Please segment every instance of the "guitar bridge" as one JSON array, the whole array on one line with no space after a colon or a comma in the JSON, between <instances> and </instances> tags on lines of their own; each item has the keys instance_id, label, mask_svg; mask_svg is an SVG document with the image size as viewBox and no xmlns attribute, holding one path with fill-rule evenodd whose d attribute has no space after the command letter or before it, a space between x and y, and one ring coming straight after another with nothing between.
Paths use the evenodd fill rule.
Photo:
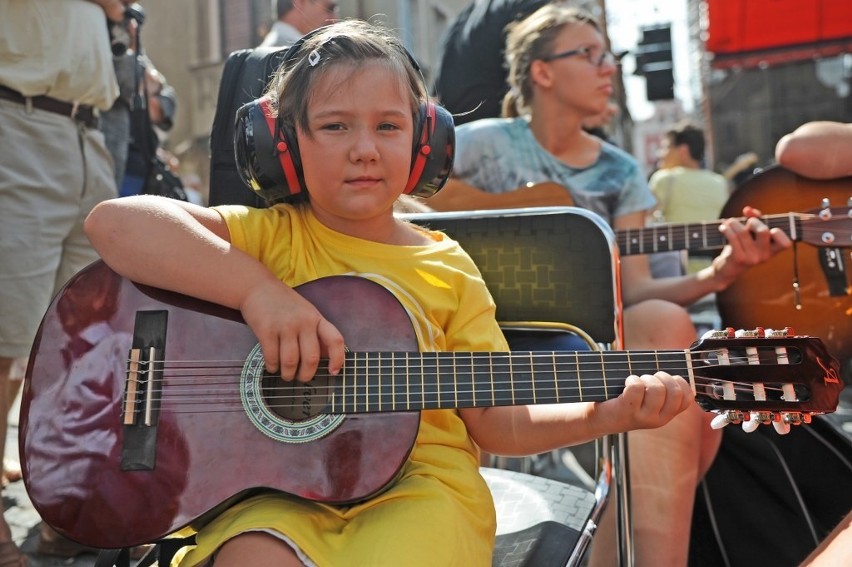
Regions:
<instances>
[{"instance_id":1,"label":"guitar bridge","mask_svg":"<svg viewBox=\"0 0 852 567\"><path fill-rule=\"evenodd\" d=\"M156 449L157 427L161 397L163 366L168 315L166 310L158 311L140 311L136 313L134 332L128 362L122 411L123 440L121 458L121 470L153 470L156 463Z\"/></svg>"}]
</instances>

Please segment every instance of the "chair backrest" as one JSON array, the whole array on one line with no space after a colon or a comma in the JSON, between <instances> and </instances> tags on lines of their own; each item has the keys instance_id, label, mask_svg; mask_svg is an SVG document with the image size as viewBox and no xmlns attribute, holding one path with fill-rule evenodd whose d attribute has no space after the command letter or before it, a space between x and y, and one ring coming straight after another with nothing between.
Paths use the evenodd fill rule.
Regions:
<instances>
[{"instance_id":1,"label":"chair backrest","mask_svg":"<svg viewBox=\"0 0 852 567\"><path fill-rule=\"evenodd\" d=\"M607 223L595 213L574 207L533 208L454 212L402 213L400 217L446 233L461 244L478 266L497 306L497 319L504 328L545 329L563 325L605 349L621 349L623 344L618 251L614 233ZM608 501L615 496L620 565L633 565L630 520L626 436L621 434L598 439L599 466L594 509L589 513L586 527L576 539L562 534L568 548L568 561L557 560L555 564L579 565ZM542 527L546 522L503 539L512 552L500 557L500 536L495 554L495 564L518 565L515 549L547 549L547 557L561 557L565 549L543 547L528 542L539 536L528 532ZM559 499L565 499L568 490L558 487L542 487L519 476L510 480L542 493L559 493ZM482 469L491 486L495 484L494 471ZM575 531L577 525L574 517L561 526ZM498 500L498 534L502 519Z\"/></svg>"},{"instance_id":2,"label":"chair backrest","mask_svg":"<svg viewBox=\"0 0 852 567\"><path fill-rule=\"evenodd\" d=\"M542 321L570 323L588 333L596 342L613 347L621 345L620 304L617 244L612 229L595 213L575 207L544 207L536 208L459 212L408 213L401 216L418 224L443 231L460 243L478 266L497 306L497 317L500 322Z\"/></svg>"}]
</instances>

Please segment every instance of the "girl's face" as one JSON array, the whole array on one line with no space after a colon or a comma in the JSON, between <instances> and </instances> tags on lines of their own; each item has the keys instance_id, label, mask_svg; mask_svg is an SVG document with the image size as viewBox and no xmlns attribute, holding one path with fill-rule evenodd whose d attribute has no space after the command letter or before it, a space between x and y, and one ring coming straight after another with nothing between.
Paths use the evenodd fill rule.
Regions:
<instances>
[{"instance_id":1,"label":"girl's face","mask_svg":"<svg viewBox=\"0 0 852 567\"><path fill-rule=\"evenodd\" d=\"M580 23L565 26L554 41L551 55L556 54L576 52L575 54L553 59L547 62L541 61L540 75L535 79L555 96L568 108L574 109L582 116L591 116L604 111L611 97L613 89L612 80L616 67L613 59L607 54L603 36L591 24Z\"/></svg>"},{"instance_id":2,"label":"girl's face","mask_svg":"<svg viewBox=\"0 0 852 567\"><path fill-rule=\"evenodd\" d=\"M309 134L296 128L305 181L313 210L320 221L334 230L363 237L366 224L392 220L393 204L406 187L411 161L414 131L410 98L399 75L380 62L368 62L357 67L343 64L332 67L317 81L307 107Z\"/></svg>"}]
</instances>

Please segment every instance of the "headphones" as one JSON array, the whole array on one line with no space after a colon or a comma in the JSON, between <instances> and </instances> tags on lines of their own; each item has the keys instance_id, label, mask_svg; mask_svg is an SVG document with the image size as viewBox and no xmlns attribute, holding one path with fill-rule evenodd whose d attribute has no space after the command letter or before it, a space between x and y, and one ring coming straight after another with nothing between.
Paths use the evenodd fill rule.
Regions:
<instances>
[{"instance_id":1,"label":"headphones","mask_svg":"<svg viewBox=\"0 0 852 567\"><path fill-rule=\"evenodd\" d=\"M237 112L234 136L237 170L244 183L271 205L306 192L295 128L272 116L271 97L265 96L243 105ZM428 100L420 104L419 114L415 122L411 169L404 193L420 197L428 197L436 193L446 182L450 174L454 157L455 135L453 119L448 110ZM286 65L296 57L307 39L325 30L327 25L305 35L288 49L281 65ZM400 46L418 74L423 77L419 66L407 50Z\"/></svg>"}]
</instances>

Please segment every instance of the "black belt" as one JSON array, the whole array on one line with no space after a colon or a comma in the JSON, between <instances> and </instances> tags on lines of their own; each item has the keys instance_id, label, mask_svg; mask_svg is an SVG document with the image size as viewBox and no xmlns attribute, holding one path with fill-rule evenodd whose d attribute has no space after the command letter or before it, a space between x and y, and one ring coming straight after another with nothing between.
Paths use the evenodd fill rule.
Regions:
<instances>
[{"instance_id":1,"label":"black belt","mask_svg":"<svg viewBox=\"0 0 852 567\"><path fill-rule=\"evenodd\" d=\"M94 107L87 105L74 104L62 101L43 95L30 97L26 97L17 91L0 85L0 99L3 99L26 105L42 110L51 112L67 116L89 128L98 128L98 119Z\"/></svg>"}]
</instances>

